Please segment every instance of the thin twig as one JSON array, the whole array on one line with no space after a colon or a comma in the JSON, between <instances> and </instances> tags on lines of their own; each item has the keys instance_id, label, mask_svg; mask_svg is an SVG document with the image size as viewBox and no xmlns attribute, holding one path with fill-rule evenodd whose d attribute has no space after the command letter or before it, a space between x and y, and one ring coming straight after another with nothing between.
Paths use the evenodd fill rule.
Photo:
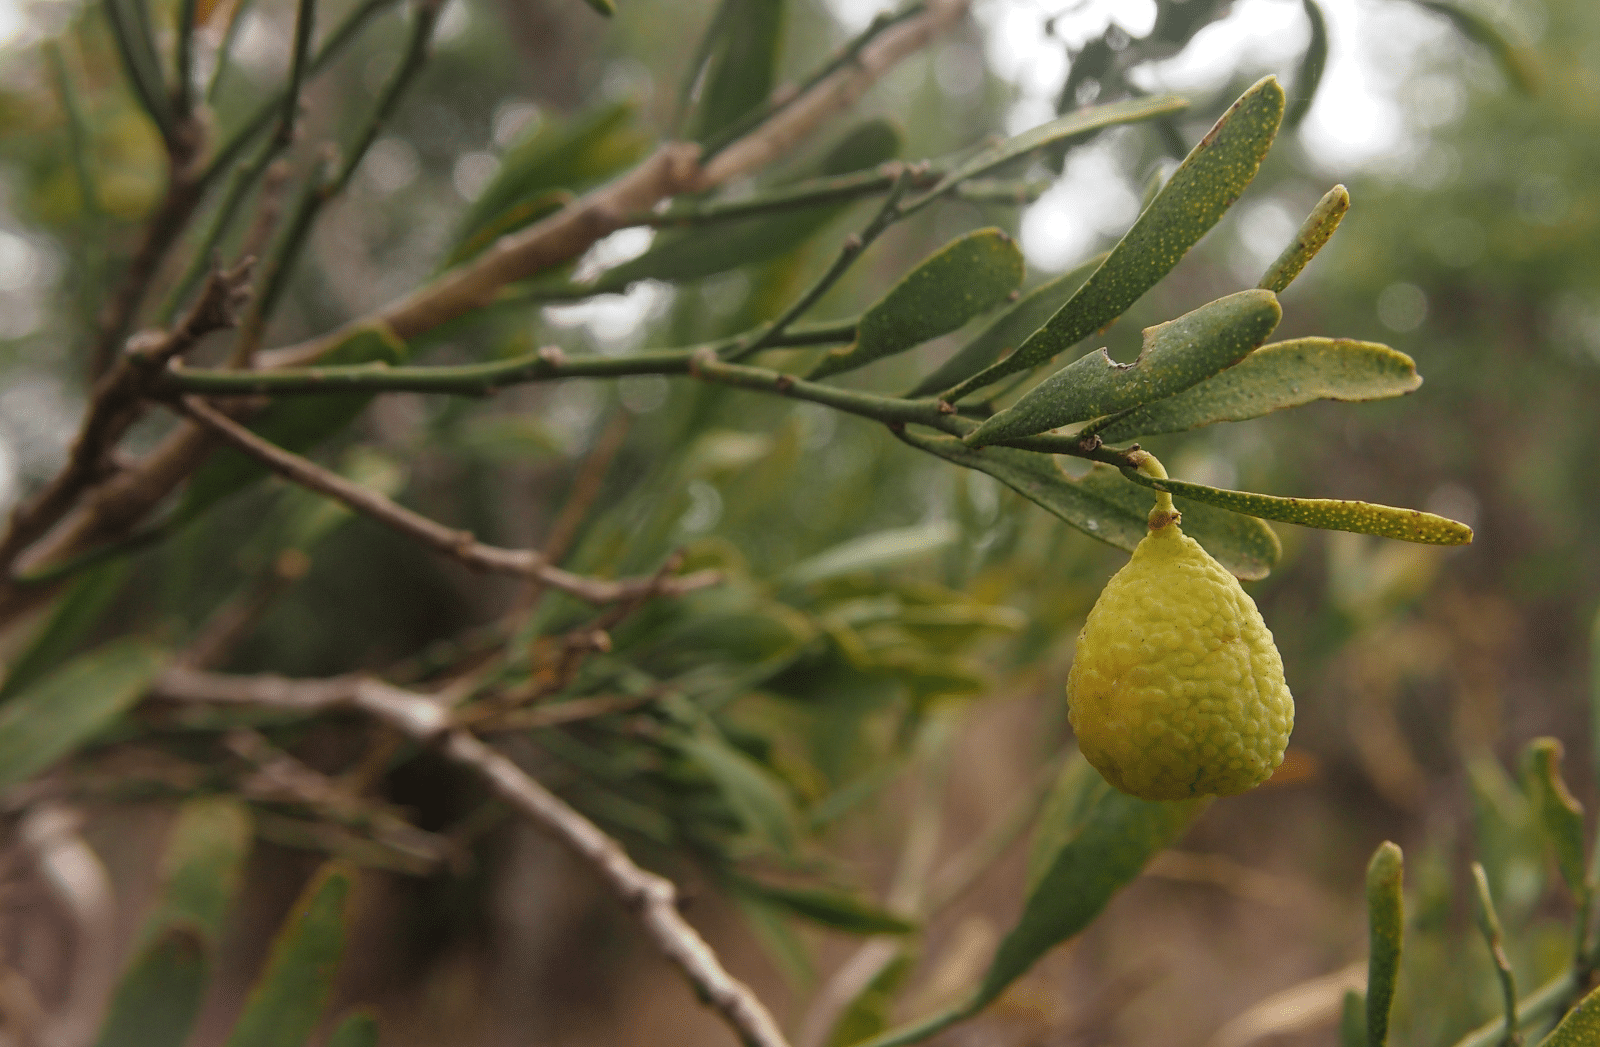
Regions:
<instances>
[{"instance_id":1,"label":"thin twig","mask_svg":"<svg viewBox=\"0 0 1600 1047\"><path fill-rule=\"evenodd\" d=\"M523 230L505 235L486 251L403 299L317 339L263 355L263 366L296 366L313 362L357 329L375 322L384 322L405 341L465 313L492 303L501 288L578 257L598 240L625 225L629 216L651 210L662 198L709 190L738 176L758 170L787 155L830 116L850 106L898 62L921 48L965 13L970 0L943 0L892 26L863 48L852 63L834 70L755 129L702 165L700 147L692 143L668 142L630 172Z\"/></svg>"},{"instance_id":2,"label":"thin twig","mask_svg":"<svg viewBox=\"0 0 1600 1047\"><path fill-rule=\"evenodd\" d=\"M500 753L470 733L450 726L445 710L431 699L367 678L296 681L275 677L233 677L174 668L158 679L152 690L155 696L175 701L245 703L309 710L354 706L394 727L418 743L435 745L447 758L477 775L504 801L543 830L558 839L599 874L611 892L635 915L654 944L688 979L702 999L719 1012L745 1044L755 1047L787 1047L787 1042L771 1014L749 988L725 970L715 952L677 910L678 892L671 881L639 868L618 843Z\"/></svg>"},{"instance_id":3,"label":"thin twig","mask_svg":"<svg viewBox=\"0 0 1600 1047\"><path fill-rule=\"evenodd\" d=\"M899 206L921 166L901 167L896 173L895 182L876 215L860 233L847 236L833 263L789 308L752 338L721 354L728 361L737 362L772 346L775 339L782 336L790 325L800 318L822 298L876 239L900 217Z\"/></svg>"},{"instance_id":4,"label":"thin twig","mask_svg":"<svg viewBox=\"0 0 1600 1047\"><path fill-rule=\"evenodd\" d=\"M13 510L0 541L0 571L7 570L20 552L62 518L82 491L102 474L106 454L141 414L140 402L158 371L210 332L234 325L252 266L248 260L230 271L212 270L205 287L181 322L169 332L149 332L132 340L117 367L98 381L65 466L38 494Z\"/></svg>"},{"instance_id":5,"label":"thin twig","mask_svg":"<svg viewBox=\"0 0 1600 1047\"><path fill-rule=\"evenodd\" d=\"M717 583L721 577L715 572L698 572L659 584L653 579L605 580L576 575L553 565L536 551L507 549L479 543L470 532L453 529L402 506L376 491L366 488L266 440L202 400L185 397L178 408L213 431L225 441L291 481L332 498L475 569L534 578L553 588L596 605L631 599L646 590L676 595Z\"/></svg>"}]
</instances>

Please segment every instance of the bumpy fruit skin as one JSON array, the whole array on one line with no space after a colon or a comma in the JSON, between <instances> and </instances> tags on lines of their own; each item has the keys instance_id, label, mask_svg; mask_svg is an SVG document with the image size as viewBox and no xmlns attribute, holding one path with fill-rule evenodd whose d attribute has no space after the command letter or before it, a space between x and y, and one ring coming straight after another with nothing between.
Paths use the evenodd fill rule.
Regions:
<instances>
[{"instance_id":1,"label":"bumpy fruit skin","mask_svg":"<svg viewBox=\"0 0 1600 1047\"><path fill-rule=\"evenodd\" d=\"M1173 522L1152 530L1136 548L1129 563L1110 580L1092 610L1079 637L1067 685L1069 716L1085 758L1114 786L1141 799L1166 800L1244 792L1267 779L1282 760L1293 722L1294 707L1274 641L1252 599L1223 567Z\"/></svg>"}]
</instances>

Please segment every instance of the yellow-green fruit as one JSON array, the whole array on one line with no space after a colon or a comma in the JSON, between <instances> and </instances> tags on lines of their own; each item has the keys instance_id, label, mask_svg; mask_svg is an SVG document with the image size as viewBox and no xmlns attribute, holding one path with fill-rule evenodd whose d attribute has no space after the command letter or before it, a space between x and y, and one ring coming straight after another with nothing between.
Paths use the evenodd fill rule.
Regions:
<instances>
[{"instance_id":1,"label":"yellow-green fruit","mask_svg":"<svg viewBox=\"0 0 1600 1047\"><path fill-rule=\"evenodd\" d=\"M1172 521L1150 531L1100 595L1079 637L1066 689L1070 719L1084 755L1113 786L1142 799L1167 800L1240 793L1266 780L1281 762L1292 726L1294 708L1278 651L1258 609L1233 576Z\"/></svg>"}]
</instances>

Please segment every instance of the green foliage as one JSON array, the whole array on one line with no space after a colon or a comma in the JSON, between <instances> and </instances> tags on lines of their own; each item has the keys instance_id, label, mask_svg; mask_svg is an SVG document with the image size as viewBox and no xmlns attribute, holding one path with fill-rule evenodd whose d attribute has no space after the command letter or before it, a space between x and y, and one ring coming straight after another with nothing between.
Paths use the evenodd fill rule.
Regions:
<instances>
[{"instance_id":1,"label":"green foliage","mask_svg":"<svg viewBox=\"0 0 1600 1047\"><path fill-rule=\"evenodd\" d=\"M1284 126L1291 129L1298 127L1309 111L1315 99L1328 59L1328 34L1326 17L1316 0L1301 0L1310 30L1310 38L1301 60L1293 86L1293 97L1285 111Z\"/></svg>"},{"instance_id":2,"label":"green foliage","mask_svg":"<svg viewBox=\"0 0 1600 1047\"><path fill-rule=\"evenodd\" d=\"M763 903L829 928L854 935L909 934L919 929L917 924L851 894L819 888L794 888L762 883L748 879L736 880L736 888L760 899Z\"/></svg>"},{"instance_id":3,"label":"green foliage","mask_svg":"<svg viewBox=\"0 0 1600 1047\"><path fill-rule=\"evenodd\" d=\"M1366 401L1395 397L1414 391L1422 384L1411 357L1378 343L1312 337L1264 345L1232 367L1176 395L1138 407L1098 431L1104 441L1117 442L1141 436L1189 430L1221 422L1242 421L1319 400Z\"/></svg>"},{"instance_id":4,"label":"green foliage","mask_svg":"<svg viewBox=\"0 0 1600 1047\"><path fill-rule=\"evenodd\" d=\"M1561 774L1562 745L1556 738L1541 738L1529 743L1523 754L1522 771L1524 785L1546 839L1554 853L1557 867L1571 892L1578 898L1586 897L1589 890L1585 874L1583 808L1571 794Z\"/></svg>"},{"instance_id":5,"label":"green foliage","mask_svg":"<svg viewBox=\"0 0 1600 1047\"><path fill-rule=\"evenodd\" d=\"M274 401L250 426L255 433L290 451L307 451L346 428L371 402L370 394L355 393ZM191 480L176 515L181 522L197 518L213 505L264 479L271 470L258 460L230 447L213 455ZM332 366L378 362L397 364L405 360L409 349L385 326L375 326L352 333L323 358Z\"/></svg>"},{"instance_id":6,"label":"green foliage","mask_svg":"<svg viewBox=\"0 0 1600 1047\"><path fill-rule=\"evenodd\" d=\"M246 1002L243 1013L226 1042L228 1047L301 1047L316 1026L332 992L334 978L345 947L344 911L353 876L348 870L330 864L312 878L292 907L291 912L275 939L264 968Z\"/></svg>"},{"instance_id":7,"label":"green foliage","mask_svg":"<svg viewBox=\"0 0 1600 1047\"><path fill-rule=\"evenodd\" d=\"M808 376L813 380L841 373L902 352L954 330L1015 294L1023 276L1023 257L1015 241L1001 230L990 228L963 235L923 261L861 315L856 340L851 346L831 351Z\"/></svg>"},{"instance_id":8,"label":"green foliage","mask_svg":"<svg viewBox=\"0 0 1600 1047\"><path fill-rule=\"evenodd\" d=\"M1390 1019L1403 944L1404 918L1402 891L1403 860L1400 849L1391 842L1385 842L1375 852L1367 870L1367 893L1369 924L1369 954L1366 1005L1366 1042L1372 1047L1383 1047L1388 1041Z\"/></svg>"},{"instance_id":9,"label":"green foliage","mask_svg":"<svg viewBox=\"0 0 1600 1047\"><path fill-rule=\"evenodd\" d=\"M379 1026L375 1016L366 1010L348 1016L341 1021L327 1041L327 1047L377 1047L379 1040Z\"/></svg>"},{"instance_id":10,"label":"green foliage","mask_svg":"<svg viewBox=\"0 0 1600 1047\"><path fill-rule=\"evenodd\" d=\"M1398 508L1363 502L1328 499L1290 498L1224 490L1171 479L1155 480L1125 468L1122 474L1143 486L1200 501L1246 515L1325 529L1349 531L1426 544L1458 545L1472 541L1472 531L1461 523L1418 510Z\"/></svg>"},{"instance_id":11,"label":"green foliage","mask_svg":"<svg viewBox=\"0 0 1600 1047\"><path fill-rule=\"evenodd\" d=\"M1566 1015L1551 1033L1540 1042L1540 1047L1586 1047L1600 1041L1600 988L1592 991L1572 1010Z\"/></svg>"},{"instance_id":12,"label":"green foliage","mask_svg":"<svg viewBox=\"0 0 1600 1047\"><path fill-rule=\"evenodd\" d=\"M1264 342L1281 319L1282 311L1271 291L1248 290L1217 300L1172 321L1145 330L1142 351L1131 364L1116 364L1103 349L1081 358L1034 387L1013 406L991 417L965 438L968 445L977 446L1029 436L1072 423L1124 412L1181 393L1239 362Z\"/></svg>"},{"instance_id":13,"label":"green foliage","mask_svg":"<svg viewBox=\"0 0 1600 1047\"><path fill-rule=\"evenodd\" d=\"M98 1040L100 1047L181 1047L198 1015L226 914L232 902L252 836L249 815L237 801L225 798L190 800L180 808L164 858L162 893L141 934L142 943L118 987Z\"/></svg>"},{"instance_id":14,"label":"green foliage","mask_svg":"<svg viewBox=\"0 0 1600 1047\"><path fill-rule=\"evenodd\" d=\"M1051 319L1012 354L950 390L944 397L953 401L1009 375L1047 361L1113 321L1165 275L1220 218L1253 179L1278 129L1284 106L1284 93L1274 77L1265 78L1239 99L1198 144L1093 275Z\"/></svg>"},{"instance_id":15,"label":"green foliage","mask_svg":"<svg viewBox=\"0 0 1600 1047\"><path fill-rule=\"evenodd\" d=\"M1344 186L1338 185L1326 193L1303 223L1295 238L1272 264L1262 278L1259 287L1281 294L1330 239L1349 208L1349 195Z\"/></svg>"},{"instance_id":16,"label":"green foliage","mask_svg":"<svg viewBox=\"0 0 1600 1047\"><path fill-rule=\"evenodd\" d=\"M783 210L777 213L683 229L661 231L646 252L603 273L587 289L591 294L617 292L640 280L693 281L742 267L766 262L789 253L837 217L847 205L834 202ZM838 175L871 168L894 158L901 148L901 135L895 125L882 119L865 121L843 136L818 163L798 174L798 178Z\"/></svg>"},{"instance_id":17,"label":"green foliage","mask_svg":"<svg viewBox=\"0 0 1600 1047\"><path fill-rule=\"evenodd\" d=\"M1106 257L1103 253L1059 276L1046 281L1025 294L912 389L908 396L917 397L931 395L962 381L988 366L1000 355L1013 350L1048 320Z\"/></svg>"},{"instance_id":18,"label":"green foliage","mask_svg":"<svg viewBox=\"0 0 1600 1047\"><path fill-rule=\"evenodd\" d=\"M140 699L165 662L165 653L144 640L127 638L106 643L19 689L0 709L0 791L19 785L81 747Z\"/></svg>"},{"instance_id":19,"label":"green foliage","mask_svg":"<svg viewBox=\"0 0 1600 1047\"><path fill-rule=\"evenodd\" d=\"M10 663L0 688L1 703L65 660L100 620L121 592L127 579L129 565L126 559L118 558L81 573L58 600L45 621L23 652Z\"/></svg>"},{"instance_id":20,"label":"green foliage","mask_svg":"<svg viewBox=\"0 0 1600 1047\"><path fill-rule=\"evenodd\" d=\"M1071 478L1048 456L1002 447L971 448L957 439L913 436L903 437L921 448L957 464L986 473L1088 535L1130 552L1147 532L1149 501L1118 478L1113 469L1097 465L1079 481ZM1225 568L1242 579L1265 578L1281 553L1280 543L1269 527L1258 520L1180 497L1174 502L1184 514L1184 531L1202 544Z\"/></svg>"},{"instance_id":21,"label":"green foliage","mask_svg":"<svg viewBox=\"0 0 1600 1047\"><path fill-rule=\"evenodd\" d=\"M784 18L782 0L721 0L701 46L703 62L689 69L690 89L684 93L693 101L685 124L683 138L704 143L722 133L767 100L775 82Z\"/></svg>"}]
</instances>

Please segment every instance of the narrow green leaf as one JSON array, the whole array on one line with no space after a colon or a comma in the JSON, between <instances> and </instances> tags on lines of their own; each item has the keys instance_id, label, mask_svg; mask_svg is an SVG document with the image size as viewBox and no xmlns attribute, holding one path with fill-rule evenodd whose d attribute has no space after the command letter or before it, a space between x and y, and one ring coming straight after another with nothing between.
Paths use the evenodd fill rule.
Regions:
<instances>
[{"instance_id":1,"label":"narrow green leaf","mask_svg":"<svg viewBox=\"0 0 1600 1047\"><path fill-rule=\"evenodd\" d=\"M1367 889L1369 920L1369 960L1366 1014L1367 1042L1371 1047L1385 1047L1403 942L1403 903L1402 890L1403 860L1400 848L1391 842L1384 842L1375 852L1369 864L1367 875Z\"/></svg>"},{"instance_id":2,"label":"narrow green leaf","mask_svg":"<svg viewBox=\"0 0 1600 1047\"><path fill-rule=\"evenodd\" d=\"M908 934L920 929L918 924L893 914L863 899L841 892L816 888L795 888L779 886L741 878L736 884L737 888L753 895L763 902L792 914L847 933L861 935L888 934Z\"/></svg>"},{"instance_id":3,"label":"narrow green leaf","mask_svg":"<svg viewBox=\"0 0 1600 1047\"><path fill-rule=\"evenodd\" d=\"M1340 1047L1366 1047L1365 1011L1365 999L1363 994L1355 990L1348 990L1343 999L1340 1021Z\"/></svg>"},{"instance_id":4,"label":"narrow green leaf","mask_svg":"<svg viewBox=\"0 0 1600 1047\"><path fill-rule=\"evenodd\" d=\"M788 585L805 586L847 575L884 569L939 551L959 539L959 529L947 521L936 521L931 523L885 530L853 538L821 552L791 567L782 577Z\"/></svg>"},{"instance_id":5,"label":"narrow green leaf","mask_svg":"<svg viewBox=\"0 0 1600 1047\"><path fill-rule=\"evenodd\" d=\"M209 944L194 927L182 923L169 926L139 953L117 987L97 1040L97 1047L182 1047L201 1005L207 980Z\"/></svg>"},{"instance_id":6,"label":"narrow green leaf","mask_svg":"<svg viewBox=\"0 0 1600 1047\"><path fill-rule=\"evenodd\" d=\"M146 933L160 925L183 923L194 927L209 940L219 938L253 840L250 813L242 803L226 796L185 801L171 830L163 863L163 886L161 898L148 921Z\"/></svg>"},{"instance_id":7,"label":"narrow green leaf","mask_svg":"<svg viewBox=\"0 0 1600 1047\"><path fill-rule=\"evenodd\" d=\"M842 1011L827 1040L826 1047L850 1047L879 1034L889 1027L896 996L914 967L914 957L910 949L897 953Z\"/></svg>"},{"instance_id":8,"label":"narrow green leaf","mask_svg":"<svg viewBox=\"0 0 1600 1047\"><path fill-rule=\"evenodd\" d=\"M589 6L596 12L604 17L612 17L616 12L616 8L614 0L585 0L585 3Z\"/></svg>"},{"instance_id":9,"label":"narrow green leaf","mask_svg":"<svg viewBox=\"0 0 1600 1047\"><path fill-rule=\"evenodd\" d=\"M49 617L28 645L11 664L0 689L1 703L63 662L94 627L121 592L127 579L130 560L126 557L120 557L81 573L58 600Z\"/></svg>"},{"instance_id":10,"label":"narrow green leaf","mask_svg":"<svg viewBox=\"0 0 1600 1047\"><path fill-rule=\"evenodd\" d=\"M1131 552L1147 532L1150 503L1129 485L1118 483L1109 467L1097 466L1082 480L1074 480L1064 474L1052 456L1013 448L993 447L974 449L953 438L924 437L908 433L901 437L918 447L963 466L985 472L1086 534ZM1275 534L1263 523L1178 497L1174 503L1184 515L1184 529L1233 574L1246 580L1266 577L1282 550Z\"/></svg>"},{"instance_id":11,"label":"narrow green leaf","mask_svg":"<svg viewBox=\"0 0 1600 1047\"><path fill-rule=\"evenodd\" d=\"M334 980L344 949L345 934L344 913L353 874L331 863L315 876L296 901L278 933L262 973L250 993L242 1015L228 1039L226 1047L301 1047L315 1028L332 993Z\"/></svg>"},{"instance_id":12,"label":"narrow green leaf","mask_svg":"<svg viewBox=\"0 0 1600 1047\"><path fill-rule=\"evenodd\" d=\"M1584 866L1584 823L1582 806L1571 794L1561 774L1562 746L1558 739L1547 737L1531 741L1522 754L1522 772L1523 784L1539 820L1544 834L1554 852L1558 868L1574 896L1580 899L1588 892Z\"/></svg>"},{"instance_id":13,"label":"narrow green leaf","mask_svg":"<svg viewBox=\"0 0 1600 1047\"><path fill-rule=\"evenodd\" d=\"M1505 1014L1504 1023L1506 1028L1515 1029L1519 1025L1515 977L1504 949L1502 926L1496 910L1486 871L1481 863L1473 862L1471 868L1475 892L1474 916L1476 922L1496 970L1497 978L1500 983Z\"/></svg>"},{"instance_id":14,"label":"narrow green leaf","mask_svg":"<svg viewBox=\"0 0 1600 1047\"><path fill-rule=\"evenodd\" d=\"M1592 757L1596 764L1593 770L1596 780L1600 780L1600 609L1597 609L1591 628L1589 638L1590 668L1590 704Z\"/></svg>"},{"instance_id":15,"label":"narrow green leaf","mask_svg":"<svg viewBox=\"0 0 1600 1047\"><path fill-rule=\"evenodd\" d=\"M1276 79L1268 76L1240 97L1198 144L1096 272L1045 326L1012 354L949 391L945 398L954 401L974 390L1047 361L1115 320L1162 278L1221 217L1252 180L1275 135L1284 107L1284 94Z\"/></svg>"},{"instance_id":16,"label":"narrow green leaf","mask_svg":"<svg viewBox=\"0 0 1600 1047\"><path fill-rule=\"evenodd\" d=\"M373 393L357 393L277 398L252 422L252 431L285 449L302 454L344 429L362 412L371 400ZM218 502L265 478L271 471L258 460L230 446L215 452L192 478L176 514L180 522L193 519ZM379 361L393 365L404 362L410 350L385 324L375 323L357 331L325 355L318 366L354 365Z\"/></svg>"},{"instance_id":17,"label":"narrow green leaf","mask_svg":"<svg viewBox=\"0 0 1600 1047\"><path fill-rule=\"evenodd\" d=\"M1528 95L1537 93L1540 76L1536 61L1528 47L1512 41L1488 18L1449 0L1412 0L1417 4L1448 19L1457 31L1487 51L1513 85Z\"/></svg>"},{"instance_id":18,"label":"narrow green leaf","mask_svg":"<svg viewBox=\"0 0 1600 1047\"><path fill-rule=\"evenodd\" d=\"M813 380L841 373L901 352L953 330L1000 303L1019 288L1024 272L1023 256L1015 240L996 227L974 231L956 239L922 261L862 315L857 327L857 339L852 345L829 352L809 376Z\"/></svg>"},{"instance_id":19,"label":"narrow green leaf","mask_svg":"<svg viewBox=\"0 0 1600 1047\"><path fill-rule=\"evenodd\" d=\"M907 398L918 398L931 395L962 381L988 366L1003 353L1013 350L1037 330L1059 309L1061 305L1106 258L1105 252L1062 275L1045 282L1024 295L907 394Z\"/></svg>"},{"instance_id":20,"label":"narrow green leaf","mask_svg":"<svg viewBox=\"0 0 1600 1047\"><path fill-rule=\"evenodd\" d=\"M683 138L704 144L766 101L775 83L783 28L783 0L725 0L708 32L715 35L703 47L707 64L691 73L701 84Z\"/></svg>"},{"instance_id":21,"label":"narrow green leaf","mask_svg":"<svg viewBox=\"0 0 1600 1047\"><path fill-rule=\"evenodd\" d=\"M1426 512L1357 501L1281 497L1220 489L1177 480L1154 480L1132 470L1123 470L1124 475L1143 486L1192 499L1245 515L1323 529L1348 531L1425 544L1458 545L1472 542L1472 530L1464 524Z\"/></svg>"},{"instance_id":22,"label":"narrow green leaf","mask_svg":"<svg viewBox=\"0 0 1600 1047\"><path fill-rule=\"evenodd\" d=\"M1067 796L1046 812L1066 818L1063 826L1040 825L1039 834L1050 834L1052 854L1027 895L1020 919L1002 942L980 986L964 1009L969 1014L988 1003L1053 947L1075 936L1099 915L1114 894L1136 877L1154 856L1175 841L1210 801L1151 802L1131 797L1114 789L1080 758L1064 767L1062 777L1070 780L1058 789Z\"/></svg>"},{"instance_id":23,"label":"narrow green leaf","mask_svg":"<svg viewBox=\"0 0 1600 1047\"><path fill-rule=\"evenodd\" d=\"M1329 44L1326 17L1316 0L1302 0L1303 8L1309 25L1310 37L1295 78L1293 96L1285 113L1284 126L1290 129L1298 127L1310 110L1327 63Z\"/></svg>"},{"instance_id":24,"label":"narrow green leaf","mask_svg":"<svg viewBox=\"0 0 1600 1047\"><path fill-rule=\"evenodd\" d=\"M1103 349L1086 355L1047 378L1008 409L998 412L964 438L971 447L1027 437L1075 422L1101 417L1173 396L1235 365L1264 342L1281 319L1281 309L1271 291L1252 289L1218 299L1176 319L1145 330L1142 351L1132 364L1116 364Z\"/></svg>"},{"instance_id":25,"label":"narrow green leaf","mask_svg":"<svg viewBox=\"0 0 1600 1047\"><path fill-rule=\"evenodd\" d=\"M1303 223L1295 238L1269 267L1258 286L1280 295L1329 240L1339 225L1350 204L1348 192L1343 185L1335 185L1316 205Z\"/></svg>"},{"instance_id":26,"label":"narrow green leaf","mask_svg":"<svg viewBox=\"0 0 1600 1047\"><path fill-rule=\"evenodd\" d=\"M163 79L159 57L150 34L149 16L142 0L104 0L103 9L127 77L140 105L150 117L164 138L169 138L174 130L171 103Z\"/></svg>"},{"instance_id":27,"label":"narrow green leaf","mask_svg":"<svg viewBox=\"0 0 1600 1047\"><path fill-rule=\"evenodd\" d=\"M602 273L588 288L593 294L619 292L638 280L691 281L780 256L792 250L849 207L849 203L829 202L775 213L687 228L660 231L645 254ZM802 172L799 177L838 175L876 166L896 157L901 146L901 134L890 121L868 120L851 131L830 151L817 168Z\"/></svg>"},{"instance_id":28,"label":"narrow green leaf","mask_svg":"<svg viewBox=\"0 0 1600 1047\"><path fill-rule=\"evenodd\" d=\"M379 1027L376 1017L371 1011L362 1010L350 1014L341 1021L327 1041L326 1047L377 1047L379 1039Z\"/></svg>"},{"instance_id":29,"label":"narrow green leaf","mask_svg":"<svg viewBox=\"0 0 1600 1047\"><path fill-rule=\"evenodd\" d=\"M681 739L676 744L684 756L698 766L716 785L729 805L750 832L784 854L793 851L798 820L787 793L767 769L708 729L703 733Z\"/></svg>"},{"instance_id":30,"label":"narrow green leaf","mask_svg":"<svg viewBox=\"0 0 1600 1047\"><path fill-rule=\"evenodd\" d=\"M1414 391L1422 382L1410 357L1383 344L1343 339L1311 337L1264 345L1236 365L1172 397L1142 407L1100 429L1100 437L1109 444L1147 435L1189 430L1214 423L1240 421L1319 400L1366 401L1395 397Z\"/></svg>"},{"instance_id":31,"label":"narrow green leaf","mask_svg":"<svg viewBox=\"0 0 1600 1047\"><path fill-rule=\"evenodd\" d=\"M1112 126L1142 121L1172 114L1187 108L1189 101L1175 94L1131 99L1079 109L982 150L960 164L943 177L917 204L940 195L965 181L984 176L999 168L1053 144L1091 134Z\"/></svg>"},{"instance_id":32,"label":"narrow green leaf","mask_svg":"<svg viewBox=\"0 0 1600 1047\"><path fill-rule=\"evenodd\" d=\"M496 238L532 222L565 193L579 192L638 160L647 147L644 137L633 124L638 106L630 100L603 104L567 120L544 119L535 129L507 150L495 175L462 217L446 266L455 264L487 247Z\"/></svg>"},{"instance_id":33,"label":"narrow green leaf","mask_svg":"<svg viewBox=\"0 0 1600 1047\"><path fill-rule=\"evenodd\" d=\"M1540 1042L1539 1047L1593 1047L1600 1042L1600 989L1594 989L1578 1005L1566 1015L1551 1033Z\"/></svg>"},{"instance_id":34,"label":"narrow green leaf","mask_svg":"<svg viewBox=\"0 0 1600 1047\"><path fill-rule=\"evenodd\" d=\"M4 707L0 707L0 793L44 770L100 731L138 700L165 662L164 653L142 640L125 638L96 648L20 690Z\"/></svg>"},{"instance_id":35,"label":"narrow green leaf","mask_svg":"<svg viewBox=\"0 0 1600 1047\"><path fill-rule=\"evenodd\" d=\"M1258 580L1266 577L1282 555L1281 541L1269 525L1260 519L1232 512L1177 496L1173 504L1181 512L1183 532L1194 538L1234 575L1245 580ZM1147 521L1153 501L1141 491L1129 483L1112 467L1097 464L1078 482L1083 489L1120 508L1136 521Z\"/></svg>"}]
</instances>

